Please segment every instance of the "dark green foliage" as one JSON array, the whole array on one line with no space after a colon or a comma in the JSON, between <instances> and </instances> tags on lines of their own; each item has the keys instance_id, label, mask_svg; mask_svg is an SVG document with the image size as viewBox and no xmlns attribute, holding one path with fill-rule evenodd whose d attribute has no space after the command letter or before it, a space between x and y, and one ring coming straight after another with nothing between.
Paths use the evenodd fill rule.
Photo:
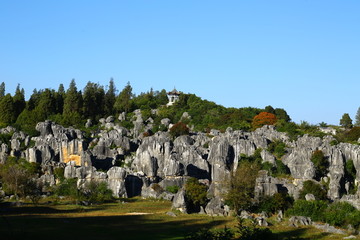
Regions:
<instances>
[{"instance_id":1,"label":"dark green foliage","mask_svg":"<svg viewBox=\"0 0 360 240\"><path fill-rule=\"evenodd\" d=\"M16 118L15 117L15 107L13 99L11 95L10 94L6 94L5 96L1 98L0 103L0 126L6 127L14 122Z\"/></svg>"},{"instance_id":2,"label":"dark green foliage","mask_svg":"<svg viewBox=\"0 0 360 240\"><path fill-rule=\"evenodd\" d=\"M345 180L350 183L350 190L349 188L350 193L354 194L357 190L357 189L355 185L356 173L356 169L354 165L353 160L350 159L346 161L345 168Z\"/></svg>"},{"instance_id":3,"label":"dark green foliage","mask_svg":"<svg viewBox=\"0 0 360 240\"><path fill-rule=\"evenodd\" d=\"M63 124L67 126L74 125L78 124L81 119L82 113L83 102L82 101L82 96L81 92L78 92L76 85L75 80L73 79L70 84L68 89L65 95L63 110L63 117L64 119Z\"/></svg>"},{"instance_id":4,"label":"dark green foliage","mask_svg":"<svg viewBox=\"0 0 360 240\"><path fill-rule=\"evenodd\" d=\"M271 153L279 160L287 153L286 146L287 145L283 142L279 140L275 140L268 145L268 149L267 150Z\"/></svg>"},{"instance_id":5,"label":"dark green foliage","mask_svg":"<svg viewBox=\"0 0 360 240\"><path fill-rule=\"evenodd\" d=\"M63 182L65 179L64 175L64 171L65 169L61 167L56 168L54 170L54 174L57 180L58 179L61 181L59 182Z\"/></svg>"},{"instance_id":6,"label":"dark green foliage","mask_svg":"<svg viewBox=\"0 0 360 240\"><path fill-rule=\"evenodd\" d=\"M326 200L327 198L327 193L325 189L319 184L311 180L308 180L303 183L303 187L301 191L300 192L299 198L301 199L305 199L305 195L308 194L312 194L315 196L316 200Z\"/></svg>"},{"instance_id":7,"label":"dark green foliage","mask_svg":"<svg viewBox=\"0 0 360 240\"><path fill-rule=\"evenodd\" d=\"M323 214L326 209L328 205L326 201L319 200L315 201L297 200L296 202L295 200L293 207L287 210L285 214L292 216L304 216L309 217L314 221L324 221L324 214Z\"/></svg>"},{"instance_id":8,"label":"dark green foliage","mask_svg":"<svg viewBox=\"0 0 360 240\"><path fill-rule=\"evenodd\" d=\"M205 206L207 202L207 186L199 182L199 180L195 178L190 178L186 181L185 188L185 195L186 199L189 204L190 208L197 209L201 206Z\"/></svg>"},{"instance_id":9,"label":"dark green foliage","mask_svg":"<svg viewBox=\"0 0 360 240\"><path fill-rule=\"evenodd\" d=\"M276 108L275 111L275 113L274 113L276 116L278 120L282 120L286 122L290 122L291 120L290 116L287 113L284 109L280 108Z\"/></svg>"},{"instance_id":10,"label":"dark green foliage","mask_svg":"<svg viewBox=\"0 0 360 240\"><path fill-rule=\"evenodd\" d=\"M320 150L315 150L312 155L310 160L314 163L316 174L316 178L319 179L322 177L326 176L328 170L327 170L329 163L327 159L324 155L324 153Z\"/></svg>"},{"instance_id":11,"label":"dark green foliage","mask_svg":"<svg viewBox=\"0 0 360 240\"><path fill-rule=\"evenodd\" d=\"M6 88L5 89L5 84L3 81L0 85L0 101L1 99L1 98L5 96L5 92Z\"/></svg>"},{"instance_id":12,"label":"dark green foliage","mask_svg":"<svg viewBox=\"0 0 360 240\"><path fill-rule=\"evenodd\" d=\"M20 86L19 83L16 89L14 97L13 95L14 113L14 122L19 115L25 108L26 107L25 96L24 89L20 89Z\"/></svg>"},{"instance_id":13,"label":"dark green foliage","mask_svg":"<svg viewBox=\"0 0 360 240\"><path fill-rule=\"evenodd\" d=\"M109 116L115 114L114 103L115 105L116 97L116 88L114 82L115 81L111 78L109 82L109 85L106 92L104 99L104 112L105 116Z\"/></svg>"},{"instance_id":14,"label":"dark green foliage","mask_svg":"<svg viewBox=\"0 0 360 240\"><path fill-rule=\"evenodd\" d=\"M344 113L341 119L340 120L340 125L345 128L351 128L353 127L352 120L349 115L348 113Z\"/></svg>"},{"instance_id":15,"label":"dark green foliage","mask_svg":"<svg viewBox=\"0 0 360 240\"><path fill-rule=\"evenodd\" d=\"M360 127L353 127L351 130L345 133L345 140L351 142L356 142L360 137Z\"/></svg>"},{"instance_id":16,"label":"dark green foliage","mask_svg":"<svg viewBox=\"0 0 360 240\"><path fill-rule=\"evenodd\" d=\"M77 188L77 179L73 178L75 179L65 179L59 184L54 187L54 194L56 194L58 196L64 196L72 198L74 200L78 200L80 196L80 193L78 189Z\"/></svg>"},{"instance_id":17,"label":"dark green foliage","mask_svg":"<svg viewBox=\"0 0 360 240\"><path fill-rule=\"evenodd\" d=\"M4 143L8 145L10 145L10 141L12 137L13 133L14 132L12 132L8 133L0 134L0 143Z\"/></svg>"},{"instance_id":18,"label":"dark green foliage","mask_svg":"<svg viewBox=\"0 0 360 240\"><path fill-rule=\"evenodd\" d=\"M254 221L256 220L241 219L243 218L238 217L238 222L237 229L236 233L237 237L236 239L243 240L256 240L269 239L269 240L274 238L273 234L269 228L262 228L258 227L256 222Z\"/></svg>"},{"instance_id":19,"label":"dark green foliage","mask_svg":"<svg viewBox=\"0 0 360 240\"><path fill-rule=\"evenodd\" d=\"M241 210L247 210L251 208L253 200L254 194L255 183L260 167L259 163L255 161L249 161L241 160L238 166L235 174L231 174L230 180L228 186L229 189L225 197L227 204L231 206L235 211L235 212L240 214Z\"/></svg>"},{"instance_id":20,"label":"dark green foliage","mask_svg":"<svg viewBox=\"0 0 360 240\"><path fill-rule=\"evenodd\" d=\"M184 238L186 240L229 240L233 239L234 235L234 234L231 230L231 229L225 227L224 229L218 229L212 230L207 228L203 228L196 232L192 233Z\"/></svg>"},{"instance_id":21,"label":"dark green foliage","mask_svg":"<svg viewBox=\"0 0 360 240\"><path fill-rule=\"evenodd\" d=\"M262 212L264 211L268 213L275 213L280 210L284 211L291 207L294 201L294 199L287 194L283 193L277 193L272 196L266 196L260 199L260 200L255 209L256 209L257 212Z\"/></svg>"},{"instance_id":22,"label":"dark green foliage","mask_svg":"<svg viewBox=\"0 0 360 240\"><path fill-rule=\"evenodd\" d=\"M103 87L98 84L88 82L84 89L83 96L83 117L87 119L97 120L101 118L104 114L105 94Z\"/></svg>"},{"instance_id":23,"label":"dark green foliage","mask_svg":"<svg viewBox=\"0 0 360 240\"><path fill-rule=\"evenodd\" d=\"M132 92L132 88L129 82L127 84L117 97L115 102L114 107L117 112L118 113L125 112L127 113L133 110L133 104L132 99L134 96Z\"/></svg>"},{"instance_id":24,"label":"dark green foliage","mask_svg":"<svg viewBox=\"0 0 360 240\"><path fill-rule=\"evenodd\" d=\"M282 132L286 132L292 140L295 140L298 136L303 134L299 129L299 128L295 123L291 122L287 122L281 119L277 121L276 126L277 131Z\"/></svg>"},{"instance_id":25,"label":"dark green foliage","mask_svg":"<svg viewBox=\"0 0 360 240\"><path fill-rule=\"evenodd\" d=\"M86 183L81 192L82 197L81 198L82 200L87 201L91 203L102 203L104 202L113 200L112 192L108 187L106 182L103 182L91 181L87 183Z\"/></svg>"},{"instance_id":26,"label":"dark green foliage","mask_svg":"<svg viewBox=\"0 0 360 240\"><path fill-rule=\"evenodd\" d=\"M170 192L171 193L176 194L180 188L178 186L174 185L172 186L170 186L166 187L166 191Z\"/></svg>"},{"instance_id":27,"label":"dark green foliage","mask_svg":"<svg viewBox=\"0 0 360 240\"><path fill-rule=\"evenodd\" d=\"M189 133L189 129L186 124L182 122L179 122L175 124L170 128L170 133L173 138L180 137L178 136L184 135L188 135Z\"/></svg>"},{"instance_id":28,"label":"dark green foliage","mask_svg":"<svg viewBox=\"0 0 360 240\"><path fill-rule=\"evenodd\" d=\"M357 211L353 206L348 203L344 202L336 202L331 204L330 204L326 210L323 214L325 219L325 222L329 223L330 225L341 226L346 226L348 216ZM359 218L357 221L357 225L359 224L360 220Z\"/></svg>"}]
</instances>

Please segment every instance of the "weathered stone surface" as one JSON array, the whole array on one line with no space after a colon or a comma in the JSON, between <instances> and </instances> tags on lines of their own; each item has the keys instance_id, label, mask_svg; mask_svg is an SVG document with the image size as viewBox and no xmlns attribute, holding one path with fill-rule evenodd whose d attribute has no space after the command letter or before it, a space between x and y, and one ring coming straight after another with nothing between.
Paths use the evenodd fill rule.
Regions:
<instances>
[{"instance_id":1,"label":"weathered stone surface","mask_svg":"<svg viewBox=\"0 0 360 240\"><path fill-rule=\"evenodd\" d=\"M216 198L212 198L208 204L206 206L205 210L206 214L210 215L211 216L226 216L230 213L227 211L225 211L225 206L224 202L218 197L214 197Z\"/></svg>"},{"instance_id":2,"label":"weathered stone surface","mask_svg":"<svg viewBox=\"0 0 360 240\"><path fill-rule=\"evenodd\" d=\"M328 224L313 223L312 225L316 228L324 231L325 232L337 234L346 234L346 231L345 231L341 229L336 228L333 226L331 226Z\"/></svg>"},{"instance_id":3,"label":"weathered stone surface","mask_svg":"<svg viewBox=\"0 0 360 240\"><path fill-rule=\"evenodd\" d=\"M305 200L308 201L312 201L316 200L315 196L312 194L309 193L305 195Z\"/></svg>"},{"instance_id":4,"label":"weathered stone surface","mask_svg":"<svg viewBox=\"0 0 360 240\"><path fill-rule=\"evenodd\" d=\"M172 208L176 210L178 210L183 213L187 213L187 208L185 198L185 191L182 189L178 191L178 192L175 196L172 203Z\"/></svg>"},{"instance_id":5,"label":"weathered stone surface","mask_svg":"<svg viewBox=\"0 0 360 240\"><path fill-rule=\"evenodd\" d=\"M278 189L279 182L277 179L270 176L268 176L268 172L263 170L261 171L260 171L257 178L256 177L255 190L255 198L258 199L259 199L264 196L271 196L279 192Z\"/></svg>"},{"instance_id":6,"label":"weathered stone surface","mask_svg":"<svg viewBox=\"0 0 360 240\"><path fill-rule=\"evenodd\" d=\"M312 224L312 222L311 218L302 216L292 216L289 220L291 226L297 227L302 225L303 226L307 226Z\"/></svg>"}]
</instances>

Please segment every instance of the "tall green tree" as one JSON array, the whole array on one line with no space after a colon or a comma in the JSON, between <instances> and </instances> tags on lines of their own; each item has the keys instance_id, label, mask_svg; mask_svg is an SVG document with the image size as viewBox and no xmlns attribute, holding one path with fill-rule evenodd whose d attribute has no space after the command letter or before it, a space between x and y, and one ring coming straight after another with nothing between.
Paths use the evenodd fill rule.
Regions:
<instances>
[{"instance_id":1,"label":"tall green tree","mask_svg":"<svg viewBox=\"0 0 360 240\"><path fill-rule=\"evenodd\" d=\"M126 86L124 88L120 93L117 98L114 106L116 111L119 113L122 112L130 112L132 109L132 99L133 97L132 88L130 84L130 82L128 82Z\"/></svg>"},{"instance_id":2,"label":"tall green tree","mask_svg":"<svg viewBox=\"0 0 360 240\"><path fill-rule=\"evenodd\" d=\"M275 110L275 114L278 120L284 120L286 122L290 122L291 120L290 116L287 113L284 109L280 108L276 108Z\"/></svg>"},{"instance_id":3,"label":"tall green tree","mask_svg":"<svg viewBox=\"0 0 360 240\"><path fill-rule=\"evenodd\" d=\"M6 91L5 87L5 83L3 81L0 85L0 99L5 96L5 89Z\"/></svg>"},{"instance_id":4,"label":"tall green tree","mask_svg":"<svg viewBox=\"0 0 360 240\"><path fill-rule=\"evenodd\" d=\"M63 113L64 101L66 93L65 94L65 89L63 84L60 84L58 90L55 94L56 100L56 113L60 113L61 114Z\"/></svg>"},{"instance_id":5,"label":"tall green tree","mask_svg":"<svg viewBox=\"0 0 360 240\"><path fill-rule=\"evenodd\" d=\"M0 123L2 126L6 126L11 124L14 123L15 119L15 108L13 98L10 94L6 94L0 101Z\"/></svg>"},{"instance_id":6,"label":"tall green tree","mask_svg":"<svg viewBox=\"0 0 360 240\"><path fill-rule=\"evenodd\" d=\"M355 126L360 127L360 107L359 107L356 114L355 119Z\"/></svg>"},{"instance_id":7,"label":"tall green tree","mask_svg":"<svg viewBox=\"0 0 360 240\"><path fill-rule=\"evenodd\" d=\"M74 79L73 78L67 90L64 102L64 106L63 113L66 115L75 112L81 114L82 110L82 97L81 92L78 91L76 85L76 83Z\"/></svg>"},{"instance_id":8,"label":"tall green tree","mask_svg":"<svg viewBox=\"0 0 360 240\"><path fill-rule=\"evenodd\" d=\"M111 77L108 88L105 95L104 104L104 112L106 116L109 116L114 114L115 113L114 106L116 99L116 88L114 82L114 81Z\"/></svg>"},{"instance_id":9,"label":"tall green tree","mask_svg":"<svg viewBox=\"0 0 360 240\"><path fill-rule=\"evenodd\" d=\"M104 97L105 95L103 87L98 84L93 83L89 81L84 89L83 98L83 115L85 118L89 118L93 119L93 120L102 116L103 114Z\"/></svg>"},{"instance_id":10,"label":"tall green tree","mask_svg":"<svg viewBox=\"0 0 360 240\"><path fill-rule=\"evenodd\" d=\"M24 110L26 106L25 95L24 88L20 89L20 84L18 84L16 89L15 94L13 98L14 106L14 113L16 119L20 113Z\"/></svg>"},{"instance_id":11,"label":"tall green tree","mask_svg":"<svg viewBox=\"0 0 360 240\"><path fill-rule=\"evenodd\" d=\"M351 128L353 127L352 120L349 115L348 113L344 113L341 119L340 120L340 125L345 128Z\"/></svg>"},{"instance_id":12,"label":"tall green tree","mask_svg":"<svg viewBox=\"0 0 360 240\"><path fill-rule=\"evenodd\" d=\"M40 98L41 92L42 91L39 91L35 88L33 91L32 96L31 94L30 98L27 103L27 107L25 108L30 111L35 109L35 108L38 104Z\"/></svg>"},{"instance_id":13,"label":"tall green tree","mask_svg":"<svg viewBox=\"0 0 360 240\"><path fill-rule=\"evenodd\" d=\"M63 113L63 124L66 126L81 124L82 118L82 95L80 90L80 92L77 90L76 83L74 79L73 78L67 90L64 102Z\"/></svg>"},{"instance_id":14,"label":"tall green tree","mask_svg":"<svg viewBox=\"0 0 360 240\"><path fill-rule=\"evenodd\" d=\"M47 119L51 115L56 113L56 104L55 91L47 88L48 89L43 90L40 95L39 101L34 111L36 111L35 112L39 119L37 120L43 121Z\"/></svg>"}]
</instances>

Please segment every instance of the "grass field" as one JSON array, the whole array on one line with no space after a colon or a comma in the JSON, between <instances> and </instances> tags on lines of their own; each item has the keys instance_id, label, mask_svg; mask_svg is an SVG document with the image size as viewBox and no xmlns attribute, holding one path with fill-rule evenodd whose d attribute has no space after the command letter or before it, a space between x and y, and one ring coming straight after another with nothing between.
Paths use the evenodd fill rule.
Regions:
<instances>
[{"instance_id":1,"label":"grass field","mask_svg":"<svg viewBox=\"0 0 360 240\"><path fill-rule=\"evenodd\" d=\"M168 239L172 240L180 239L192 232L204 227L218 228L229 227L235 227L236 223L234 217L210 217L205 215L193 214L180 214L176 217L166 216L166 212L170 211L171 203L167 201L153 200L145 200L138 198L122 200L117 203L110 203L86 207L64 203L60 204L42 203L37 206L29 204L18 207L12 207L7 204L1 204L0 235L0 239L59 239L64 240L77 239L81 240L120 239L128 240L139 239L155 240ZM344 235L336 235L324 233L311 227L297 228L289 227L286 222L279 224L274 221L271 229L279 239L289 238L290 239L343 239Z\"/></svg>"}]
</instances>

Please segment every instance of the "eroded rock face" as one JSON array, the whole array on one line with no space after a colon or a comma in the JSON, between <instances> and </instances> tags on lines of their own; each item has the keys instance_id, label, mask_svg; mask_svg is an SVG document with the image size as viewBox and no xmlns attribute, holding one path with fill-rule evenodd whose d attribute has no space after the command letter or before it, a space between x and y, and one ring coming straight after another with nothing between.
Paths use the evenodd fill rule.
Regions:
<instances>
[{"instance_id":1,"label":"eroded rock face","mask_svg":"<svg viewBox=\"0 0 360 240\"><path fill-rule=\"evenodd\" d=\"M125 169L120 167L112 167L107 173L108 180L107 181L109 188L112 190L115 197L122 197L126 198L127 196L126 188L125 184L125 180L127 175L127 173Z\"/></svg>"}]
</instances>

